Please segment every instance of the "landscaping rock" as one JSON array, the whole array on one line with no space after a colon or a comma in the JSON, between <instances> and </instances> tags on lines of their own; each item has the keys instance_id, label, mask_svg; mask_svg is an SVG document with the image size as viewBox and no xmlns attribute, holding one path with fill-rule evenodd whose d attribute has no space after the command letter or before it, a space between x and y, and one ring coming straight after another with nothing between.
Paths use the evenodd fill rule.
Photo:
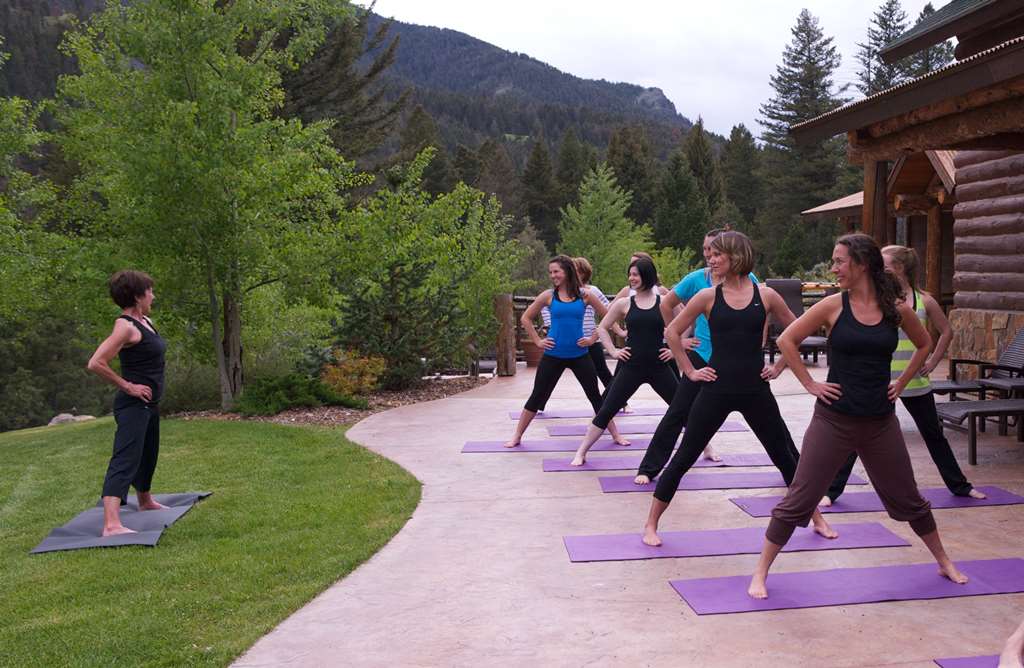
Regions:
<instances>
[{"instance_id":1,"label":"landscaping rock","mask_svg":"<svg viewBox=\"0 0 1024 668\"><path fill-rule=\"evenodd\" d=\"M73 423L94 420L95 416L85 415L75 415L67 413L62 413L53 417L47 426L59 425L60 424Z\"/></svg>"}]
</instances>

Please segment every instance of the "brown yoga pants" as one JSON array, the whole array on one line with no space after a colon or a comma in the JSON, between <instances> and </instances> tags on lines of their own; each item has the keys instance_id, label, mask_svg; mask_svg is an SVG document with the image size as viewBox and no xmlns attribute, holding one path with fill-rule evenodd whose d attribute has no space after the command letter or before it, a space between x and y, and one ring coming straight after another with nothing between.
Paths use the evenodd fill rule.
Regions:
<instances>
[{"instance_id":1,"label":"brown yoga pants","mask_svg":"<svg viewBox=\"0 0 1024 668\"><path fill-rule=\"evenodd\" d=\"M827 491L834 476L853 451L860 456L869 478L890 516L895 520L908 521L917 535L925 535L937 529L929 504L919 493L899 423L894 413L876 417L850 416L823 406L819 403L815 407L813 418L805 433L796 473L785 497L774 509L765 537L777 545L786 545L796 526L806 527L818 503Z\"/></svg>"}]
</instances>

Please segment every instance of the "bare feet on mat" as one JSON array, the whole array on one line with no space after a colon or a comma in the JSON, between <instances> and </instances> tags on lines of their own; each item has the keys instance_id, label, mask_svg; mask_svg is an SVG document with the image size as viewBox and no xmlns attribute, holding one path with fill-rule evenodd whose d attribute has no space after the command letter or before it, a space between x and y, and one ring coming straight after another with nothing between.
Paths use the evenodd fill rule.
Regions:
<instances>
[{"instance_id":1,"label":"bare feet on mat","mask_svg":"<svg viewBox=\"0 0 1024 668\"><path fill-rule=\"evenodd\" d=\"M140 511L161 510L168 509L168 507L156 501L151 494L138 494L138 506Z\"/></svg>"},{"instance_id":2,"label":"bare feet on mat","mask_svg":"<svg viewBox=\"0 0 1024 668\"><path fill-rule=\"evenodd\" d=\"M831 527L819 511L816 510L812 516L813 530L820 535L828 539L834 539L838 537L838 533Z\"/></svg>"},{"instance_id":3,"label":"bare feet on mat","mask_svg":"<svg viewBox=\"0 0 1024 668\"><path fill-rule=\"evenodd\" d=\"M822 507L830 507L832 504L832 500L827 496L823 496L818 505Z\"/></svg>"},{"instance_id":4,"label":"bare feet on mat","mask_svg":"<svg viewBox=\"0 0 1024 668\"><path fill-rule=\"evenodd\" d=\"M576 453L569 465L577 467L584 465L586 462L586 458L585 454Z\"/></svg>"},{"instance_id":5,"label":"bare feet on mat","mask_svg":"<svg viewBox=\"0 0 1024 668\"><path fill-rule=\"evenodd\" d=\"M987 495L980 491L975 488L972 488L968 495L969 497L977 499L986 499Z\"/></svg>"},{"instance_id":6,"label":"bare feet on mat","mask_svg":"<svg viewBox=\"0 0 1024 668\"><path fill-rule=\"evenodd\" d=\"M507 448L511 448L520 446L520 441L516 439L512 439L505 443L503 447Z\"/></svg>"},{"instance_id":7,"label":"bare feet on mat","mask_svg":"<svg viewBox=\"0 0 1024 668\"><path fill-rule=\"evenodd\" d=\"M755 574L752 578L751 582L748 588L748 595L752 598L761 600L769 598L766 586L765 577Z\"/></svg>"},{"instance_id":8,"label":"bare feet on mat","mask_svg":"<svg viewBox=\"0 0 1024 668\"><path fill-rule=\"evenodd\" d=\"M125 534L131 534L137 532L128 528L123 526L116 526L114 527L104 528L102 532L102 537L106 537Z\"/></svg>"},{"instance_id":9,"label":"bare feet on mat","mask_svg":"<svg viewBox=\"0 0 1024 668\"><path fill-rule=\"evenodd\" d=\"M662 542L660 538L657 534L657 527L647 525L644 529L642 540L647 546L657 547L662 545Z\"/></svg>"},{"instance_id":10,"label":"bare feet on mat","mask_svg":"<svg viewBox=\"0 0 1024 668\"><path fill-rule=\"evenodd\" d=\"M940 565L938 572L939 574L957 584L966 584L968 581L968 577L961 573L951 561Z\"/></svg>"},{"instance_id":11,"label":"bare feet on mat","mask_svg":"<svg viewBox=\"0 0 1024 668\"><path fill-rule=\"evenodd\" d=\"M632 413L635 411L627 404L626 403L621 410L621 412L627 414Z\"/></svg>"},{"instance_id":12,"label":"bare feet on mat","mask_svg":"<svg viewBox=\"0 0 1024 668\"><path fill-rule=\"evenodd\" d=\"M613 441L616 445L623 446L630 446L631 442L623 436L619 436L618 438L613 439Z\"/></svg>"},{"instance_id":13,"label":"bare feet on mat","mask_svg":"<svg viewBox=\"0 0 1024 668\"><path fill-rule=\"evenodd\" d=\"M639 485L645 485L650 483L651 481L650 477L644 474L638 474L634 479L634 484Z\"/></svg>"},{"instance_id":14,"label":"bare feet on mat","mask_svg":"<svg viewBox=\"0 0 1024 668\"><path fill-rule=\"evenodd\" d=\"M718 462L722 460L721 456L716 453L712 447L709 445L704 448L703 453L703 458L711 461Z\"/></svg>"},{"instance_id":15,"label":"bare feet on mat","mask_svg":"<svg viewBox=\"0 0 1024 668\"><path fill-rule=\"evenodd\" d=\"M1000 655L998 664L999 668L1021 668L1024 655L1024 623L1022 623L1008 638Z\"/></svg>"}]
</instances>

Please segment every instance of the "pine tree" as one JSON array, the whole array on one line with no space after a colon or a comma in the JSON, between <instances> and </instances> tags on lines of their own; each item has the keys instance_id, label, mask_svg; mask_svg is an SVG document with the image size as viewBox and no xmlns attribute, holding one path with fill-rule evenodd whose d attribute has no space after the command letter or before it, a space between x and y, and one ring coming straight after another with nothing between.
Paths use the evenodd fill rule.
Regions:
<instances>
[{"instance_id":1,"label":"pine tree","mask_svg":"<svg viewBox=\"0 0 1024 668\"><path fill-rule=\"evenodd\" d=\"M762 186L760 174L761 151L757 146L751 133L742 123L733 127L730 136L723 149L721 160L721 169L726 199L735 205L745 226L749 230L762 203Z\"/></svg>"},{"instance_id":2,"label":"pine tree","mask_svg":"<svg viewBox=\"0 0 1024 668\"><path fill-rule=\"evenodd\" d=\"M833 226L805 223L798 217L801 211L829 200L845 160L844 142L834 138L811 144L796 144L787 131L790 126L816 117L841 105L845 100L835 93L832 78L841 60L832 38L825 36L814 16L804 9L791 32L793 38L783 51L783 61L771 78L774 97L761 106L762 139L765 143L761 171L764 188L763 205L756 218L755 229L759 247L774 272L788 274L803 266L811 266L824 259L830 251L834 233ZM780 254L782 239L803 237L799 259Z\"/></svg>"},{"instance_id":3,"label":"pine tree","mask_svg":"<svg viewBox=\"0 0 1024 668\"><path fill-rule=\"evenodd\" d=\"M708 208L713 212L722 204L724 197L723 192L724 188L718 164L704 128L702 119L699 117L688 133L683 144L688 164L707 203Z\"/></svg>"},{"instance_id":4,"label":"pine tree","mask_svg":"<svg viewBox=\"0 0 1024 668\"><path fill-rule=\"evenodd\" d=\"M480 175L483 164L476 152L463 144L459 144L456 149L453 165L460 180L468 185L475 187Z\"/></svg>"},{"instance_id":5,"label":"pine tree","mask_svg":"<svg viewBox=\"0 0 1024 668\"><path fill-rule=\"evenodd\" d=\"M554 248L558 241L558 205L559 193L554 177L549 152L542 138L535 142L527 162L522 178L523 191L522 196L523 213L527 216L541 238L549 248Z\"/></svg>"},{"instance_id":6,"label":"pine tree","mask_svg":"<svg viewBox=\"0 0 1024 668\"><path fill-rule=\"evenodd\" d=\"M947 40L926 48L909 57L909 64L910 76L919 77L945 66L954 59L954 45ZM923 8L915 24L920 23L936 11L929 1Z\"/></svg>"},{"instance_id":7,"label":"pine tree","mask_svg":"<svg viewBox=\"0 0 1024 668\"><path fill-rule=\"evenodd\" d=\"M652 224L654 239L659 247L674 247L680 249L689 249L699 252L705 234L709 227L711 217L706 200L690 168L686 154L680 149L673 153L670 158L658 192L657 203Z\"/></svg>"},{"instance_id":8,"label":"pine tree","mask_svg":"<svg viewBox=\"0 0 1024 668\"><path fill-rule=\"evenodd\" d=\"M653 213L653 196L657 183L656 171L650 144L646 132L641 125L622 126L614 132L610 139L607 155L607 164L612 170L618 183L625 189L632 193L632 201L628 214L634 221L645 222L650 220Z\"/></svg>"},{"instance_id":9,"label":"pine tree","mask_svg":"<svg viewBox=\"0 0 1024 668\"><path fill-rule=\"evenodd\" d=\"M874 14L868 27L866 43L858 43L859 49L857 59L861 67L857 74L859 81L857 88L865 95L870 95L892 87L910 78L910 62L906 59L890 65L882 61L878 51L905 32L907 25L907 17L898 0L885 0Z\"/></svg>"},{"instance_id":10,"label":"pine tree","mask_svg":"<svg viewBox=\"0 0 1024 668\"><path fill-rule=\"evenodd\" d=\"M637 225L626 215L631 203L631 194L617 185L613 171L604 163L586 175L579 188L579 203L564 208L560 225L561 241L558 248L560 253L588 258L594 269L592 283L607 293L613 293L620 288L626 276L630 254L636 251L650 252L653 248L650 229L644 225Z\"/></svg>"},{"instance_id":11,"label":"pine tree","mask_svg":"<svg viewBox=\"0 0 1024 668\"><path fill-rule=\"evenodd\" d=\"M495 196L502 204L502 212L508 215L516 215L521 209L521 196L522 188L515 166L504 145L493 139L488 139L479 148L477 154L482 165L478 179L475 187L488 194Z\"/></svg>"},{"instance_id":12,"label":"pine tree","mask_svg":"<svg viewBox=\"0 0 1024 668\"><path fill-rule=\"evenodd\" d=\"M563 135L559 147L555 176L559 190L559 208L575 202L579 186L587 172L596 167L596 157L592 146L582 143L573 129L569 127Z\"/></svg>"},{"instance_id":13,"label":"pine tree","mask_svg":"<svg viewBox=\"0 0 1024 668\"><path fill-rule=\"evenodd\" d=\"M422 189L434 195L451 191L458 179L441 139L436 122L419 104L411 114L400 136L400 150L398 156L399 161L407 163L427 147L434 147L435 155L423 174Z\"/></svg>"}]
</instances>

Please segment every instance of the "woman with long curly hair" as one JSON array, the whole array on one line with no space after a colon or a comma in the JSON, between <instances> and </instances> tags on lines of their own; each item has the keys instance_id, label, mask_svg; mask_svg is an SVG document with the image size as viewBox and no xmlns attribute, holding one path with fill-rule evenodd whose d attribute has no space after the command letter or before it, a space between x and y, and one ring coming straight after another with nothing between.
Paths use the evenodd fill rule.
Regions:
<instances>
[{"instance_id":1,"label":"woman with long curly hair","mask_svg":"<svg viewBox=\"0 0 1024 668\"><path fill-rule=\"evenodd\" d=\"M754 598L768 598L766 582L769 569L797 526L806 526L837 471L852 452L859 455L870 479L891 518L907 522L937 560L940 575L963 585L967 580L945 553L928 500L920 495L894 408L894 403L924 363L930 347L929 336L904 296L899 281L885 270L882 254L874 240L863 233L840 236L832 253L832 270L842 291L819 302L784 330L777 343L786 361L808 392L817 398L812 419L806 431L795 476L784 499L773 510L762 552L747 593ZM814 381L803 363L798 349L801 341L823 327L829 330L830 364L826 383ZM902 328L916 349L899 377L891 382L890 365Z\"/></svg>"}]
</instances>

